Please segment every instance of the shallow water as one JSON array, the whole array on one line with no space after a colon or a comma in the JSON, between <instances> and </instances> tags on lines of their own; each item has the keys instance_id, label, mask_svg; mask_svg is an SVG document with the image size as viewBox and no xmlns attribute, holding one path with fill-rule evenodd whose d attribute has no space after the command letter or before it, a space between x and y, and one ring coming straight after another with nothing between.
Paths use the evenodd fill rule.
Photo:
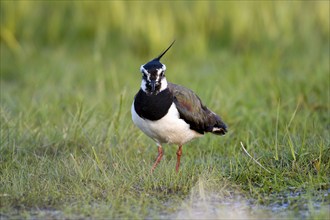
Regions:
<instances>
[{"instance_id":1,"label":"shallow water","mask_svg":"<svg viewBox=\"0 0 330 220\"><path fill-rule=\"evenodd\" d=\"M260 205L255 201L249 200L241 196L237 195L225 198L214 193L204 191L202 194L196 193L185 200L180 207L181 207L178 212L164 216L164 219L170 218L171 219L260 219L265 218L270 219L307 219L311 218L326 219L330 219L330 189L319 191L311 197L303 192L291 192L284 194L271 195L271 198L265 198L266 201L269 200L269 204L265 205ZM308 197L313 199L308 199Z\"/></svg>"},{"instance_id":2,"label":"shallow water","mask_svg":"<svg viewBox=\"0 0 330 220\"><path fill-rule=\"evenodd\" d=\"M193 188L189 196L181 202L181 205L168 199L164 205L165 209L161 214L155 212L150 209L155 216L146 219L153 219L156 217L162 219L330 219L330 189L316 191L313 195L309 195L305 192L299 191L295 192L275 193L265 196L263 203L268 203L262 205L258 202L235 193L225 192L227 193L212 192L207 190L203 186L199 185ZM66 216L62 211L49 209L33 209L35 210L25 211L23 215L18 210L16 214L6 215L0 214L0 219L17 219L21 218L36 219L67 219L65 218L82 219L86 217L76 215ZM178 210L174 212L169 212L165 210ZM86 218L93 218L91 216Z\"/></svg>"}]
</instances>

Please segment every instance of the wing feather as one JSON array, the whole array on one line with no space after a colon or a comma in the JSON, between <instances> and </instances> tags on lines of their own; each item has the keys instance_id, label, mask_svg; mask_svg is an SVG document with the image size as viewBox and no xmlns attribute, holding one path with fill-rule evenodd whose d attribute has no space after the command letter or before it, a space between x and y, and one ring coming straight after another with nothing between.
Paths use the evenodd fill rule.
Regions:
<instances>
[{"instance_id":1,"label":"wing feather","mask_svg":"<svg viewBox=\"0 0 330 220\"><path fill-rule=\"evenodd\" d=\"M211 132L222 135L227 132L227 127L218 115L211 111L204 105L199 97L191 90L182 86L170 83L168 85L169 90L172 92L174 98L174 102L179 112L180 116L184 121L190 125L190 128L202 134L205 132Z\"/></svg>"}]
</instances>

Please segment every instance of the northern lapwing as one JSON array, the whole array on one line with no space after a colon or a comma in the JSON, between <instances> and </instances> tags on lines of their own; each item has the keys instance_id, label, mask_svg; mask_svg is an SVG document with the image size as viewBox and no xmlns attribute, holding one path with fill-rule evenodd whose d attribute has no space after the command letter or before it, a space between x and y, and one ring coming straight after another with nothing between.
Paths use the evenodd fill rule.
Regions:
<instances>
[{"instance_id":1,"label":"northern lapwing","mask_svg":"<svg viewBox=\"0 0 330 220\"><path fill-rule=\"evenodd\" d=\"M182 145L195 138L203 136L207 131L217 135L224 135L227 131L227 127L220 117L205 106L197 95L193 91L182 86L167 82L165 75L166 66L159 61L163 55L170 49L174 42L174 40L169 47L157 57L140 67L142 78L141 87L134 99L131 109L132 119L135 125L141 129L144 133L155 141L158 147L158 155L151 169L152 173L163 157L162 143L178 144L176 170L178 172L180 164L180 158L182 154Z\"/></svg>"}]
</instances>

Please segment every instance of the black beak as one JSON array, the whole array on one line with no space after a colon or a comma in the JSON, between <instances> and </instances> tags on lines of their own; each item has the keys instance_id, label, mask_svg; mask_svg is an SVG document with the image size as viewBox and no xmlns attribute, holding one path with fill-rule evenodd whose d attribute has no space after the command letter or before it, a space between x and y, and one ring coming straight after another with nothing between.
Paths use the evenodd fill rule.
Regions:
<instances>
[{"instance_id":1,"label":"black beak","mask_svg":"<svg viewBox=\"0 0 330 220\"><path fill-rule=\"evenodd\" d=\"M154 92L155 90L156 81L155 80L151 80L150 82L151 86L151 92Z\"/></svg>"}]
</instances>

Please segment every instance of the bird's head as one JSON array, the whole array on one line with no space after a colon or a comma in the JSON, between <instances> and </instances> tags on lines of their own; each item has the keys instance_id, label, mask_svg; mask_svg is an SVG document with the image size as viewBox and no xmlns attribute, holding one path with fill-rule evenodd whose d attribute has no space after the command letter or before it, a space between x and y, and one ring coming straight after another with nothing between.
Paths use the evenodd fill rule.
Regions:
<instances>
[{"instance_id":1,"label":"bird's head","mask_svg":"<svg viewBox=\"0 0 330 220\"><path fill-rule=\"evenodd\" d=\"M147 63L143 65L141 65L140 70L142 74L142 81L141 86L142 90L148 94L151 94L156 95L167 88L167 82L165 76L166 66L160 62L161 57L169 50L174 43L176 41L173 41L169 47L157 57Z\"/></svg>"}]
</instances>

